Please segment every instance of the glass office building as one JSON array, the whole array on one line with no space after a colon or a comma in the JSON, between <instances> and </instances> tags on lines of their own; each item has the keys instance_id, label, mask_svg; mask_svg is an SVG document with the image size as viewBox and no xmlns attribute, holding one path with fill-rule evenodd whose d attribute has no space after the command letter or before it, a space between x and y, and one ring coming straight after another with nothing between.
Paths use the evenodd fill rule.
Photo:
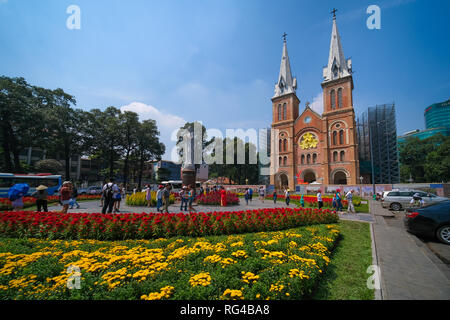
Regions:
<instances>
[{"instance_id":1,"label":"glass office building","mask_svg":"<svg viewBox=\"0 0 450 320\"><path fill-rule=\"evenodd\" d=\"M448 101L433 104L425 109L424 115L425 121L425 130L415 130L404 134L398 137L398 143L400 144L404 142L409 137L416 137L422 140L433 136L439 133L445 136L450 136L450 100L446 100Z\"/></svg>"},{"instance_id":2,"label":"glass office building","mask_svg":"<svg viewBox=\"0 0 450 320\"><path fill-rule=\"evenodd\" d=\"M442 127L446 128L450 128L450 100L439 103L434 104L425 109L424 115L425 119L425 125L426 129L436 128L440 128Z\"/></svg>"}]
</instances>

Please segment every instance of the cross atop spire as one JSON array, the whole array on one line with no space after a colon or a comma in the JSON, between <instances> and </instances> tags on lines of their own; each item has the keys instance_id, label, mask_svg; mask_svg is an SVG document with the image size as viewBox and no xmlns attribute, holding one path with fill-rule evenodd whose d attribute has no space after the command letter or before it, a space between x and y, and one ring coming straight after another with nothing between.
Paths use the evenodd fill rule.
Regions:
<instances>
[{"instance_id":1,"label":"cross atop spire","mask_svg":"<svg viewBox=\"0 0 450 320\"><path fill-rule=\"evenodd\" d=\"M345 77L352 74L352 66L351 59L345 59L341 42L340 36L338 31L337 26L335 15L336 9L333 9L332 13L334 14L330 45L328 65L323 69L324 82L341 78Z\"/></svg>"},{"instance_id":2,"label":"cross atop spire","mask_svg":"<svg viewBox=\"0 0 450 320\"><path fill-rule=\"evenodd\" d=\"M337 9L333 8L334 9L330 12L333 14L333 19L337 18L336 17L335 13L338 11Z\"/></svg>"},{"instance_id":3,"label":"cross atop spire","mask_svg":"<svg viewBox=\"0 0 450 320\"><path fill-rule=\"evenodd\" d=\"M292 76L289 58L287 50L287 46L286 39L287 34L285 32L283 35L283 47L282 56L279 75L278 81L275 86L275 93L274 97L281 96L290 93L295 93L297 86L297 79L292 77Z\"/></svg>"}]
</instances>

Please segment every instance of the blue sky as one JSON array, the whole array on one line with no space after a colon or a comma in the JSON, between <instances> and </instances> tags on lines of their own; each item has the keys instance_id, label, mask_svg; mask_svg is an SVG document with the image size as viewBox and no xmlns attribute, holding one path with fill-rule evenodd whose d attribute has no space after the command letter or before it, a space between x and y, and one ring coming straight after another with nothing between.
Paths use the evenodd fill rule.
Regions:
<instances>
[{"instance_id":1,"label":"blue sky","mask_svg":"<svg viewBox=\"0 0 450 320\"><path fill-rule=\"evenodd\" d=\"M163 140L168 146L167 159L173 144L170 140L170 133L185 121L201 120L208 128L216 128L225 132L225 128L267 128L271 122L271 98L278 75L282 49L282 34L286 31L292 71L299 81L298 95L303 109L306 101L314 102L315 107L320 106L322 67L327 63L332 23L330 9L337 7L337 21L345 56L352 58L354 74L354 105L357 116L373 105L395 102L397 110L397 125L398 135L410 130L424 128L423 112L427 105L450 99L450 46L450 1L401 0L383 1L342 1L188 0L157 1L81 0L0 0L0 75L21 76L32 84L50 88L62 88L77 98L77 107L82 109L105 108L110 105L139 112L142 119L150 117L158 121ZM366 8L373 3L381 7L381 30L368 30ZM67 7L73 4L81 8L81 30L66 29Z\"/></svg>"}]
</instances>

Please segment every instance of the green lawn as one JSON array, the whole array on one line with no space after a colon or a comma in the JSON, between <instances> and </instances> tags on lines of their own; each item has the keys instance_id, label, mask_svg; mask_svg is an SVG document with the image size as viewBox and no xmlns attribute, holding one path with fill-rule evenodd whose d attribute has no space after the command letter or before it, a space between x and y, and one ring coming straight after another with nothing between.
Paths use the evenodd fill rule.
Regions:
<instances>
[{"instance_id":1,"label":"green lawn","mask_svg":"<svg viewBox=\"0 0 450 320\"><path fill-rule=\"evenodd\" d=\"M341 220L339 223L341 231L341 239L333 252L330 265L328 267L323 279L320 282L316 292L312 299L319 300L374 300L374 291L367 288L366 284L367 280L370 275L366 273L367 268L373 264L372 259L372 255L370 229L370 224L366 223Z\"/></svg>"}]
</instances>

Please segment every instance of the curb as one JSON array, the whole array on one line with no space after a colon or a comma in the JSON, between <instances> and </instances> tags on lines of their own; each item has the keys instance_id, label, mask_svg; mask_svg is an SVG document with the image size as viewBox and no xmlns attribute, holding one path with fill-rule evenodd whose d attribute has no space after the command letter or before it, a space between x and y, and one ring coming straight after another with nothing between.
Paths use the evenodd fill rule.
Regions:
<instances>
[{"instance_id":1,"label":"curb","mask_svg":"<svg viewBox=\"0 0 450 320\"><path fill-rule=\"evenodd\" d=\"M380 289L376 289L374 290L375 300L383 300L387 299L384 296L383 291L385 291L383 278L382 277L381 267L379 263L376 247L375 235L374 232L373 227L374 223L370 223L370 230L372 242L372 251L373 265L375 265L379 267L380 287Z\"/></svg>"}]
</instances>

